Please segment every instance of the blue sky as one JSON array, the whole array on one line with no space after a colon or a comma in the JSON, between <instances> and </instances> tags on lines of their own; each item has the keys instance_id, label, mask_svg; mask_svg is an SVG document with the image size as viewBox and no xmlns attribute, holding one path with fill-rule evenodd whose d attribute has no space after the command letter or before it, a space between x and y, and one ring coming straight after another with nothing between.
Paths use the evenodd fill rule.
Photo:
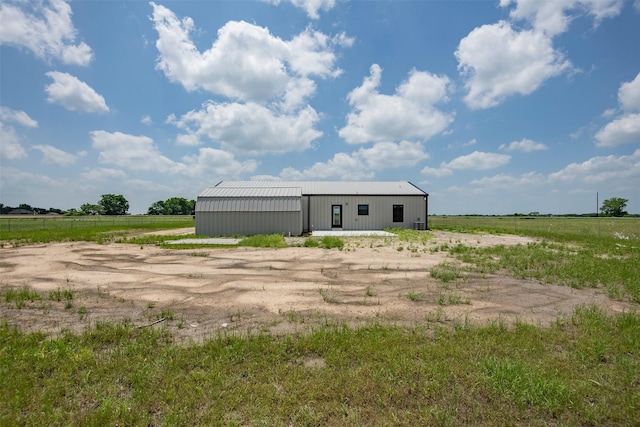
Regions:
<instances>
[{"instance_id":1,"label":"blue sky","mask_svg":"<svg viewBox=\"0 0 640 427\"><path fill-rule=\"evenodd\" d=\"M582 213L596 211L596 198L623 197L629 199L627 211L640 214L640 0L360 1L332 0L198 1L5 1L0 1L0 203L67 209L98 201L103 193L123 194L130 202L132 213L144 213L153 202L175 196L195 199L202 189L225 179L345 180L409 180L430 194L430 212L437 214Z\"/></svg>"}]
</instances>

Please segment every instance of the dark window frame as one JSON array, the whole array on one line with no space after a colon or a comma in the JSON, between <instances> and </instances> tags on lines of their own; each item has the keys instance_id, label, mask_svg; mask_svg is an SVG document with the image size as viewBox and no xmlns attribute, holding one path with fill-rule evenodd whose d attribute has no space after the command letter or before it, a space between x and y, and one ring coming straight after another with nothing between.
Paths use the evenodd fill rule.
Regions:
<instances>
[{"instance_id":1,"label":"dark window frame","mask_svg":"<svg viewBox=\"0 0 640 427\"><path fill-rule=\"evenodd\" d=\"M358 207L358 216L368 216L369 214L369 205L367 204L358 204L357 209Z\"/></svg>"},{"instance_id":2,"label":"dark window frame","mask_svg":"<svg viewBox=\"0 0 640 427\"><path fill-rule=\"evenodd\" d=\"M395 223L399 223L404 222L404 205L400 204L394 204L393 207L393 222Z\"/></svg>"}]
</instances>

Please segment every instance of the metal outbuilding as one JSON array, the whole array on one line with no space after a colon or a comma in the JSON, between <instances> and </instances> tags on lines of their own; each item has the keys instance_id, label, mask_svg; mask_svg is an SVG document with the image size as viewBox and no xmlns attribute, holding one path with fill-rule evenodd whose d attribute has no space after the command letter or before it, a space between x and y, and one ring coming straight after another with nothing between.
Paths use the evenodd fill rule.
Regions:
<instances>
[{"instance_id":1,"label":"metal outbuilding","mask_svg":"<svg viewBox=\"0 0 640 427\"><path fill-rule=\"evenodd\" d=\"M244 235L278 233L288 235L298 235L316 230L373 230L396 227L427 229L428 194L408 181L380 182L282 181L222 181L215 186L207 188L198 196L196 204L196 235Z\"/></svg>"}]
</instances>

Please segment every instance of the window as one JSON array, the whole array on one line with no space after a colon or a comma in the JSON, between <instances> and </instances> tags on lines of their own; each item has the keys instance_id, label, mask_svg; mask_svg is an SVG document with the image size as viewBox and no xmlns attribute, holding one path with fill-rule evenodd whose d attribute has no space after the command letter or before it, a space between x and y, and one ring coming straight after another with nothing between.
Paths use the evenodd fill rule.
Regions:
<instances>
[{"instance_id":1,"label":"window","mask_svg":"<svg viewBox=\"0 0 640 427\"><path fill-rule=\"evenodd\" d=\"M393 205L393 222L404 222L403 215L403 205Z\"/></svg>"},{"instance_id":2,"label":"window","mask_svg":"<svg viewBox=\"0 0 640 427\"><path fill-rule=\"evenodd\" d=\"M359 204L358 207L358 215L369 215L369 205L361 204Z\"/></svg>"}]
</instances>

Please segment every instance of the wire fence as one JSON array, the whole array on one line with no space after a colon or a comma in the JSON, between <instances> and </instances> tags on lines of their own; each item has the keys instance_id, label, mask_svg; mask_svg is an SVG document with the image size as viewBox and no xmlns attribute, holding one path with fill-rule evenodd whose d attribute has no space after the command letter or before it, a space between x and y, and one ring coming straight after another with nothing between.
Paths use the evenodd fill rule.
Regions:
<instances>
[{"instance_id":1,"label":"wire fence","mask_svg":"<svg viewBox=\"0 0 640 427\"><path fill-rule=\"evenodd\" d=\"M586 217L514 217L454 216L431 216L429 220L429 227L433 229L444 229L461 231L470 230L492 230L516 234L525 233L563 235L578 235L598 237L615 237L621 239L640 239L640 218Z\"/></svg>"},{"instance_id":2,"label":"wire fence","mask_svg":"<svg viewBox=\"0 0 640 427\"><path fill-rule=\"evenodd\" d=\"M194 225L194 220L192 216L137 215L111 216L81 216L73 217L40 215L16 216L0 215L0 232L10 232L34 230L61 229L84 228L93 227L142 226L153 224L169 224L184 223L185 228Z\"/></svg>"}]
</instances>

